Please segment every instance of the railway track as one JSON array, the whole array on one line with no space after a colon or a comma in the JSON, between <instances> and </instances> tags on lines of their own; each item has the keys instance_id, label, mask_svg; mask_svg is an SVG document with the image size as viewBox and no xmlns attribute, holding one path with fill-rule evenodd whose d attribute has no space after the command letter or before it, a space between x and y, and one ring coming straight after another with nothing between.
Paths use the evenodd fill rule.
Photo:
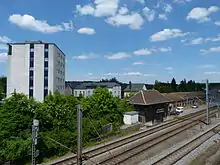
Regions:
<instances>
[{"instance_id":1,"label":"railway track","mask_svg":"<svg viewBox=\"0 0 220 165\"><path fill-rule=\"evenodd\" d=\"M126 145L125 145L119 149L116 149L111 152L115 154L113 156L107 155L100 155L96 158L90 160L92 161L89 162L85 164L87 165L91 165L95 163L93 162L97 162L97 164L105 165L128 164L130 159L142 153L143 152L148 151L153 147L161 143L170 138L175 136L188 129L196 125L201 122L199 120L203 119L205 115L203 114L193 118L195 119L193 120L188 120L170 127L165 130L163 130L159 132L154 133L148 136L138 140L132 142ZM210 116L211 116L215 115L214 114L213 112Z\"/></svg>"},{"instance_id":2,"label":"railway track","mask_svg":"<svg viewBox=\"0 0 220 165\"><path fill-rule=\"evenodd\" d=\"M91 159L100 155L108 153L109 156L109 154L113 155L109 157L114 157L115 153L113 154L112 150L116 149L125 145L129 143L131 143L145 137L158 132L162 130L164 130L170 127L183 123L183 128L181 128L181 130L185 128L186 129L189 127L185 126L184 127L185 123L192 122L190 119L192 119L199 115L203 115L204 118L205 110L201 110L201 111L193 113L183 116L178 119L173 120L165 122L156 126L140 132L120 138L115 141L109 142L106 143L93 148L85 151L84 150L83 155L85 155L87 159ZM76 155L74 155L67 158L61 159L60 160L49 163L46 165L69 165L76 164ZM211 107L212 111L215 107ZM84 162L89 162L85 160L84 160ZM95 162L91 163L94 164L94 163Z\"/></svg>"},{"instance_id":3,"label":"railway track","mask_svg":"<svg viewBox=\"0 0 220 165\"><path fill-rule=\"evenodd\" d=\"M151 165L167 165L174 164L180 160L182 158L198 147L210 138L216 134L216 132L220 131L220 123L217 124L213 126L213 127L202 133L201 133L195 137L175 148L171 151L163 155L158 157L158 159L152 162L151 161Z\"/></svg>"}]
</instances>

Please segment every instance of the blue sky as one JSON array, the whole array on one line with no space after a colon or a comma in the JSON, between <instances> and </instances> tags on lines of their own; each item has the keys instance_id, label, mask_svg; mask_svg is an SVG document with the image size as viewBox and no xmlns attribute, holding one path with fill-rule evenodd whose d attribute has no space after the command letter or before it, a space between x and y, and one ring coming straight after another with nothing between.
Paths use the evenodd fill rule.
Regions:
<instances>
[{"instance_id":1,"label":"blue sky","mask_svg":"<svg viewBox=\"0 0 220 165\"><path fill-rule=\"evenodd\" d=\"M220 1L214 0L203 1L199 0L70 0L60 1L56 0L52 1L38 0L2 0L0 7L0 75L7 75L7 58L6 54L7 50L5 43L10 42L20 42L26 40L41 40L47 42L55 42L65 53L67 58L66 63L66 80L94 80L105 78L117 77L120 81L144 82L151 83L156 80L165 81L170 81L174 76L178 82L184 78L189 79L193 79L200 82L206 78L214 82L219 81L220 71L219 60L220 62Z\"/></svg>"}]
</instances>

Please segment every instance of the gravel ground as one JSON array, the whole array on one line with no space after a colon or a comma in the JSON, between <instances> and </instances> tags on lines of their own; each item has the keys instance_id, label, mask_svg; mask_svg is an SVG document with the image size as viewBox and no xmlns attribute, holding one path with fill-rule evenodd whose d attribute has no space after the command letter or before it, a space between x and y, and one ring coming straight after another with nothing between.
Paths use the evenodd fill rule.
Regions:
<instances>
[{"instance_id":1,"label":"gravel ground","mask_svg":"<svg viewBox=\"0 0 220 165\"><path fill-rule=\"evenodd\" d=\"M176 163L174 164L177 165L187 165L191 164L192 161L197 157L206 151L210 146L215 144L216 143L215 141L220 139L220 135L216 134L218 135L215 135L208 140L196 149L189 153L187 154L189 155L187 155L181 159Z\"/></svg>"},{"instance_id":2,"label":"gravel ground","mask_svg":"<svg viewBox=\"0 0 220 165\"><path fill-rule=\"evenodd\" d=\"M139 165L150 165L152 161L153 161L159 157L167 154L167 152L170 152L176 148L181 144L185 142L194 136L200 133L214 125L219 122L220 122L220 119L214 119L214 117L211 121L211 125L208 126L203 124L198 125L182 133L175 137L169 139L162 144L158 146L155 147L157 148L152 148L151 153L154 151L154 154L144 153L143 154L143 155L135 159L140 159L139 164L137 162L135 163ZM188 154L186 158L185 157L178 161L178 165L186 165L194 159L196 159L194 158L203 152L198 152L203 149L197 149L196 151ZM212 143L214 139L211 139L210 142L204 143L204 149L206 146L206 148L213 144L214 143ZM220 140L220 135L217 135L212 138L219 138ZM130 164L135 164L131 161L132 163ZM142 159L145 157L145 160ZM203 151L204 152L205 148Z\"/></svg>"}]
</instances>

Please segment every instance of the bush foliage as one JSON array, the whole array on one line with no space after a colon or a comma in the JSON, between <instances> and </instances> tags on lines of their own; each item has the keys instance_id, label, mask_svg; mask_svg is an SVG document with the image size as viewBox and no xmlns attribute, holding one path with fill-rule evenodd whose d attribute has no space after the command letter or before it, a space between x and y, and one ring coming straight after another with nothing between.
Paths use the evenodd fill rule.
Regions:
<instances>
[{"instance_id":1,"label":"bush foliage","mask_svg":"<svg viewBox=\"0 0 220 165\"><path fill-rule=\"evenodd\" d=\"M40 152L38 159L39 163L44 158L62 155L69 151L67 148L63 147L55 142L56 141L68 147L72 151L76 151L77 138L76 121L77 114L76 105L80 103L83 107L83 139L85 144L92 138L98 137L97 132L105 125L109 123L113 123L113 130L117 130L123 121L123 113L127 111L132 111L133 109L126 101L112 96L107 89L102 88L98 88L91 97L85 98L78 98L71 96L65 96L55 93L54 95L50 94L46 98L43 103L37 102L33 99L29 99L24 95L15 93L0 106L0 164L7 161L13 161L20 165L27 161L30 161L31 147L31 128L33 119L38 119L40 123L38 136L40 137L38 141L37 148Z\"/></svg>"}]
</instances>

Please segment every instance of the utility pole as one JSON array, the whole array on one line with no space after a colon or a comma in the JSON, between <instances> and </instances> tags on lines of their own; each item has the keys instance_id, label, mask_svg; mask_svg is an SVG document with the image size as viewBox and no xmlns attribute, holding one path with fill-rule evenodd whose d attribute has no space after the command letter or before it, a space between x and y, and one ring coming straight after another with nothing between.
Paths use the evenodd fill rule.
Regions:
<instances>
[{"instance_id":1,"label":"utility pole","mask_svg":"<svg viewBox=\"0 0 220 165\"><path fill-rule=\"evenodd\" d=\"M208 90L209 92L208 82L208 78L206 81L206 104L207 108L206 106L207 110L207 117L206 115L207 122L206 120L208 126L209 122L209 95Z\"/></svg>"},{"instance_id":2,"label":"utility pole","mask_svg":"<svg viewBox=\"0 0 220 165\"><path fill-rule=\"evenodd\" d=\"M32 131L32 165L36 165L36 157L38 156L39 152L40 151L36 151L37 139L37 135L38 137L37 133L39 129L39 121L35 119L33 120Z\"/></svg>"},{"instance_id":3,"label":"utility pole","mask_svg":"<svg viewBox=\"0 0 220 165\"><path fill-rule=\"evenodd\" d=\"M82 105L77 105L77 149L78 147L77 154L77 165L82 165Z\"/></svg>"}]
</instances>

